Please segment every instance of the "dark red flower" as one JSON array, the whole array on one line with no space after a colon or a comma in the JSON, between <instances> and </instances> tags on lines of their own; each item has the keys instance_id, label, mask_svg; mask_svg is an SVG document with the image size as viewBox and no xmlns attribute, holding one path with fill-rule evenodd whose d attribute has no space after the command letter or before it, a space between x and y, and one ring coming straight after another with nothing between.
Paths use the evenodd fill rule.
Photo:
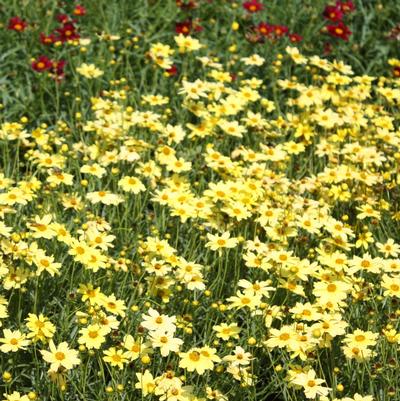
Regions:
<instances>
[{"instance_id":1,"label":"dark red flower","mask_svg":"<svg viewBox=\"0 0 400 401\"><path fill-rule=\"evenodd\" d=\"M73 11L73 14L77 16L82 16L86 15L86 9L81 5L76 5Z\"/></svg>"},{"instance_id":2,"label":"dark red flower","mask_svg":"<svg viewBox=\"0 0 400 401\"><path fill-rule=\"evenodd\" d=\"M76 28L72 22L68 22L70 23L66 23L60 28L56 29L56 32L60 35L56 38L62 42L67 42L65 41L79 39L80 36L76 30Z\"/></svg>"},{"instance_id":3,"label":"dark red flower","mask_svg":"<svg viewBox=\"0 0 400 401\"><path fill-rule=\"evenodd\" d=\"M175 25L175 32L178 34L189 35L191 31L192 27L192 22L189 20L188 20L181 22L177 22Z\"/></svg>"},{"instance_id":4,"label":"dark red flower","mask_svg":"<svg viewBox=\"0 0 400 401\"><path fill-rule=\"evenodd\" d=\"M60 80L65 77L63 76L65 75L64 70L66 63L66 61L64 60L61 60L57 61L53 61L51 70L54 75L56 80Z\"/></svg>"},{"instance_id":5,"label":"dark red flower","mask_svg":"<svg viewBox=\"0 0 400 401\"><path fill-rule=\"evenodd\" d=\"M55 35L54 34L46 35L44 33L40 33L40 41L42 44L49 45L55 43L56 41L57 40Z\"/></svg>"},{"instance_id":6,"label":"dark red flower","mask_svg":"<svg viewBox=\"0 0 400 401\"><path fill-rule=\"evenodd\" d=\"M53 64L51 60L46 56L42 55L43 56L39 56L36 60L33 61L31 65L33 70L37 71L38 72L43 72L47 70L50 70L53 66Z\"/></svg>"},{"instance_id":7,"label":"dark red flower","mask_svg":"<svg viewBox=\"0 0 400 401\"><path fill-rule=\"evenodd\" d=\"M264 22L260 22L256 28L257 32L265 36L267 36L273 32L273 26L269 24Z\"/></svg>"},{"instance_id":8,"label":"dark red flower","mask_svg":"<svg viewBox=\"0 0 400 401\"><path fill-rule=\"evenodd\" d=\"M277 37L281 37L287 34L288 32L288 27L283 25L274 25L273 28L273 32Z\"/></svg>"},{"instance_id":9,"label":"dark red flower","mask_svg":"<svg viewBox=\"0 0 400 401\"><path fill-rule=\"evenodd\" d=\"M289 40L293 43L297 43L303 40L303 37L300 35L296 33L290 33L289 35L288 33Z\"/></svg>"},{"instance_id":10,"label":"dark red flower","mask_svg":"<svg viewBox=\"0 0 400 401\"><path fill-rule=\"evenodd\" d=\"M19 32L23 32L28 25L26 21L23 20L19 17L11 17L8 24L8 29L11 30L13 30Z\"/></svg>"},{"instance_id":11,"label":"dark red flower","mask_svg":"<svg viewBox=\"0 0 400 401\"><path fill-rule=\"evenodd\" d=\"M323 15L326 19L328 19L333 22L335 22L342 21L343 17L343 13L340 7L341 6L335 5L337 6L326 6L324 10Z\"/></svg>"},{"instance_id":12,"label":"dark red flower","mask_svg":"<svg viewBox=\"0 0 400 401\"><path fill-rule=\"evenodd\" d=\"M393 75L397 78L400 78L400 66L395 66L397 67L394 67L393 71Z\"/></svg>"},{"instance_id":13,"label":"dark red flower","mask_svg":"<svg viewBox=\"0 0 400 401\"><path fill-rule=\"evenodd\" d=\"M343 40L347 41L352 33L349 28L349 27L344 24L343 22L339 22L338 24L334 25L329 25L326 27L328 32L331 36L339 38Z\"/></svg>"},{"instance_id":14,"label":"dark red flower","mask_svg":"<svg viewBox=\"0 0 400 401\"><path fill-rule=\"evenodd\" d=\"M65 23L69 22L69 16L65 14L60 14L56 16L57 21L63 24L67 24Z\"/></svg>"},{"instance_id":15,"label":"dark red flower","mask_svg":"<svg viewBox=\"0 0 400 401\"><path fill-rule=\"evenodd\" d=\"M337 1L336 4L336 6L340 8L343 13L346 14L354 11L355 9L355 4L351 1Z\"/></svg>"},{"instance_id":16,"label":"dark red flower","mask_svg":"<svg viewBox=\"0 0 400 401\"><path fill-rule=\"evenodd\" d=\"M166 72L169 76L173 76L177 75L178 71L178 70L176 65L172 65L172 67L168 69L165 70Z\"/></svg>"},{"instance_id":17,"label":"dark red flower","mask_svg":"<svg viewBox=\"0 0 400 401\"><path fill-rule=\"evenodd\" d=\"M251 0L243 3L243 8L247 10L249 12L253 13L261 11L264 7L263 4L259 3L258 0Z\"/></svg>"}]
</instances>

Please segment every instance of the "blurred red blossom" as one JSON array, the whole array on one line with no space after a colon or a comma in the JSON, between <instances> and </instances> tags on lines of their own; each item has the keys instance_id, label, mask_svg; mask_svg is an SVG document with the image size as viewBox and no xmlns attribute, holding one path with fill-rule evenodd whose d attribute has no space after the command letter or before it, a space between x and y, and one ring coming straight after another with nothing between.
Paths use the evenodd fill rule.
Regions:
<instances>
[{"instance_id":1,"label":"blurred red blossom","mask_svg":"<svg viewBox=\"0 0 400 401\"><path fill-rule=\"evenodd\" d=\"M43 56L40 56L32 62L31 66L33 70L34 70L37 72L43 72L49 70L53 67L53 64L51 60L46 56L42 55Z\"/></svg>"},{"instance_id":2,"label":"blurred red blossom","mask_svg":"<svg viewBox=\"0 0 400 401\"><path fill-rule=\"evenodd\" d=\"M341 39L347 41L352 33L348 26L343 23L344 22L339 22L338 24L334 25L327 25L327 30L330 35Z\"/></svg>"},{"instance_id":3,"label":"blurred red blossom","mask_svg":"<svg viewBox=\"0 0 400 401\"><path fill-rule=\"evenodd\" d=\"M342 21L343 17L343 13L339 5L335 5L337 6L326 6L324 10L323 15L326 19L328 19L333 22L335 22Z\"/></svg>"},{"instance_id":4,"label":"blurred red blossom","mask_svg":"<svg viewBox=\"0 0 400 401\"><path fill-rule=\"evenodd\" d=\"M27 22L21 19L21 18L17 16L15 17L10 18L8 25L8 29L11 30L13 30L19 32L23 32L26 28L28 26Z\"/></svg>"},{"instance_id":5,"label":"blurred red blossom","mask_svg":"<svg viewBox=\"0 0 400 401\"><path fill-rule=\"evenodd\" d=\"M251 0L243 3L243 8L247 10L249 12L254 13L263 10L264 7L263 4L259 3L258 0Z\"/></svg>"}]
</instances>

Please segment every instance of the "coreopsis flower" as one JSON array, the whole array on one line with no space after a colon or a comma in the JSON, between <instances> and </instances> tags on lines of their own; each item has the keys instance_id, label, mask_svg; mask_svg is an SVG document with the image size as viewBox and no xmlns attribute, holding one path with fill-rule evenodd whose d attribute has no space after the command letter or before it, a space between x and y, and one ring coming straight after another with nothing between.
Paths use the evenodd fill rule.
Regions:
<instances>
[{"instance_id":1,"label":"coreopsis flower","mask_svg":"<svg viewBox=\"0 0 400 401\"><path fill-rule=\"evenodd\" d=\"M147 355L153 352L150 342L145 342L141 336L136 340L129 334L124 337L123 342L123 346L126 351L126 355L132 361L136 360L140 357Z\"/></svg>"},{"instance_id":2,"label":"coreopsis flower","mask_svg":"<svg viewBox=\"0 0 400 401\"><path fill-rule=\"evenodd\" d=\"M381 285L384 290L385 288L384 295L385 296L396 297L400 298L400 279L396 277L391 277L385 274L382 278L382 282Z\"/></svg>"},{"instance_id":3,"label":"coreopsis flower","mask_svg":"<svg viewBox=\"0 0 400 401\"><path fill-rule=\"evenodd\" d=\"M57 40L55 34L53 34L47 35L42 32L40 34L40 42L45 45L49 45L54 44Z\"/></svg>"},{"instance_id":4,"label":"coreopsis flower","mask_svg":"<svg viewBox=\"0 0 400 401\"><path fill-rule=\"evenodd\" d=\"M214 367L214 363L220 362L221 360L216 353L216 349L204 346L200 348L197 347L193 348L186 352L181 352L179 355L181 359L179 363L179 367L183 368L190 372L196 371L200 375L204 374L206 370L212 370Z\"/></svg>"},{"instance_id":5,"label":"coreopsis flower","mask_svg":"<svg viewBox=\"0 0 400 401\"><path fill-rule=\"evenodd\" d=\"M243 8L247 11L251 13L255 13L260 11L263 10L264 7L262 3L261 3L257 0L251 0L249 1L245 1L243 4Z\"/></svg>"},{"instance_id":6,"label":"coreopsis flower","mask_svg":"<svg viewBox=\"0 0 400 401\"><path fill-rule=\"evenodd\" d=\"M104 355L103 360L108 363L112 366L114 367L118 367L119 369L123 369L124 365L128 362L128 358L127 353L122 350L118 349L114 347L112 347L107 350L104 351Z\"/></svg>"},{"instance_id":7,"label":"coreopsis flower","mask_svg":"<svg viewBox=\"0 0 400 401\"><path fill-rule=\"evenodd\" d=\"M3 394L3 397L6 397L2 400L5 401L30 401L30 399L28 395L23 395L19 392L18 391L14 391L10 394Z\"/></svg>"},{"instance_id":8,"label":"coreopsis flower","mask_svg":"<svg viewBox=\"0 0 400 401\"><path fill-rule=\"evenodd\" d=\"M327 5L329 6L326 6L323 12L323 16L333 22L337 22L342 21L343 17L343 13L339 5L334 5L336 6Z\"/></svg>"},{"instance_id":9,"label":"coreopsis flower","mask_svg":"<svg viewBox=\"0 0 400 401\"><path fill-rule=\"evenodd\" d=\"M303 387L304 394L306 398L311 399L316 399L317 396L325 396L330 392L330 388L322 386L320 385L325 382L325 380L316 378L316 372L312 369L311 369L305 373L300 373L295 376L290 382L294 384Z\"/></svg>"},{"instance_id":10,"label":"coreopsis flower","mask_svg":"<svg viewBox=\"0 0 400 401\"><path fill-rule=\"evenodd\" d=\"M16 17L11 17L8 23L8 27L7 27L9 30L13 30L17 32L23 32L26 28L28 26L27 22L20 18L21 17L16 16Z\"/></svg>"},{"instance_id":11,"label":"coreopsis flower","mask_svg":"<svg viewBox=\"0 0 400 401\"><path fill-rule=\"evenodd\" d=\"M233 237L231 239L230 234L228 231L220 235L215 235L208 233L207 232L207 237L209 241L204 245L214 251L218 250L222 248L233 248L237 246L238 244L238 239Z\"/></svg>"},{"instance_id":12,"label":"coreopsis flower","mask_svg":"<svg viewBox=\"0 0 400 401\"><path fill-rule=\"evenodd\" d=\"M27 328L29 329L29 334L28 332L27 337L33 339L33 341L39 341L46 342L47 340L52 338L57 328L49 321L49 319L42 314L37 315L32 313L31 312L25 320Z\"/></svg>"},{"instance_id":13,"label":"coreopsis flower","mask_svg":"<svg viewBox=\"0 0 400 401\"><path fill-rule=\"evenodd\" d=\"M54 77L56 80L60 80L65 77L63 76L65 75L64 70L66 63L67 63L66 60L59 60L57 61L53 61L51 71L54 76Z\"/></svg>"},{"instance_id":14,"label":"coreopsis flower","mask_svg":"<svg viewBox=\"0 0 400 401\"><path fill-rule=\"evenodd\" d=\"M186 36L181 33L177 36L174 37L174 39L179 48L179 52L182 53L197 51L203 47L199 40L187 35Z\"/></svg>"},{"instance_id":15,"label":"coreopsis flower","mask_svg":"<svg viewBox=\"0 0 400 401\"><path fill-rule=\"evenodd\" d=\"M175 32L178 34L189 35L192 28L192 22L189 20L188 20L181 22L177 22L175 25Z\"/></svg>"},{"instance_id":16,"label":"coreopsis flower","mask_svg":"<svg viewBox=\"0 0 400 401\"><path fill-rule=\"evenodd\" d=\"M289 33L288 36L289 40L293 43L297 43L302 41L303 39L303 38L300 34L294 33Z\"/></svg>"},{"instance_id":17,"label":"coreopsis flower","mask_svg":"<svg viewBox=\"0 0 400 401\"><path fill-rule=\"evenodd\" d=\"M347 42L349 38L352 33L348 26L343 23L344 22L339 22L338 24L334 25L327 25L326 29L329 34L334 37L339 38Z\"/></svg>"},{"instance_id":18,"label":"coreopsis flower","mask_svg":"<svg viewBox=\"0 0 400 401\"><path fill-rule=\"evenodd\" d=\"M32 222L27 223L27 227L32 233L32 238L42 238L49 239L53 238L56 234L53 229L51 223L53 217L49 214L47 214L42 217L36 216Z\"/></svg>"},{"instance_id":19,"label":"coreopsis flower","mask_svg":"<svg viewBox=\"0 0 400 401\"><path fill-rule=\"evenodd\" d=\"M173 337L173 333L162 331L153 331L150 335L150 340L152 344L153 348L159 348L160 352L163 357L167 357L171 352L179 352L180 347L183 343L183 340Z\"/></svg>"},{"instance_id":20,"label":"coreopsis flower","mask_svg":"<svg viewBox=\"0 0 400 401\"><path fill-rule=\"evenodd\" d=\"M65 23L69 22L69 16L65 14L59 14L56 16L56 20L62 24L67 24Z\"/></svg>"},{"instance_id":21,"label":"coreopsis flower","mask_svg":"<svg viewBox=\"0 0 400 401\"><path fill-rule=\"evenodd\" d=\"M78 339L79 344L83 344L89 349L100 349L102 344L106 341L105 337L108 333L107 329L97 324L93 324L79 330L80 337Z\"/></svg>"},{"instance_id":22,"label":"coreopsis flower","mask_svg":"<svg viewBox=\"0 0 400 401\"><path fill-rule=\"evenodd\" d=\"M245 366L250 364L250 361L255 358L253 358L251 353L245 351L242 347L238 346L235 346L237 347L233 350L233 354L225 356L223 359L224 361L228 362L233 366Z\"/></svg>"},{"instance_id":23,"label":"coreopsis flower","mask_svg":"<svg viewBox=\"0 0 400 401\"><path fill-rule=\"evenodd\" d=\"M43 350L40 351L44 360L50 364L49 372L56 372L62 369L69 370L76 366L80 364L80 360L78 356L78 351L69 348L68 342L63 342L56 346L52 340L50 340L49 347L51 351Z\"/></svg>"},{"instance_id":24,"label":"coreopsis flower","mask_svg":"<svg viewBox=\"0 0 400 401\"><path fill-rule=\"evenodd\" d=\"M273 27L272 25L265 22L260 22L256 27L257 32L265 36L267 36L273 32Z\"/></svg>"},{"instance_id":25,"label":"coreopsis flower","mask_svg":"<svg viewBox=\"0 0 400 401\"><path fill-rule=\"evenodd\" d=\"M379 253L383 254L385 258L389 257L393 257L396 258L399 256L400 252L400 245L395 243L393 239L389 238L385 243L376 243Z\"/></svg>"},{"instance_id":26,"label":"coreopsis flower","mask_svg":"<svg viewBox=\"0 0 400 401\"><path fill-rule=\"evenodd\" d=\"M53 64L51 60L46 56L42 55L43 56L40 56L32 62L31 66L34 71L39 72L49 71L53 66Z\"/></svg>"},{"instance_id":27,"label":"coreopsis flower","mask_svg":"<svg viewBox=\"0 0 400 401\"><path fill-rule=\"evenodd\" d=\"M165 72L168 76L174 76L178 74L178 70L177 66L173 64L171 67L166 69Z\"/></svg>"},{"instance_id":28,"label":"coreopsis flower","mask_svg":"<svg viewBox=\"0 0 400 401\"><path fill-rule=\"evenodd\" d=\"M84 6L80 5L76 5L73 11L72 10L73 15L78 16L82 16L86 15L86 10Z\"/></svg>"},{"instance_id":29,"label":"coreopsis flower","mask_svg":"<svg viewBox=\"0 0 400 401\"><path fill-rule=\"evenodd\" d=\"M143 320L141 323L142 326L150 331L161 331L167 332L174 333L176 329L175 323L177 318L174 316L171 317L166 315L161 314L154 309L150 308L147 315L142 315Z\"/></svg>"},{"instance_id":30,"label":"coreopsis flower","mask_svg":"<svg viewBox=\"0 0 400 401\"><path fill-rule=\"evenodd\" d=\"M126 192L130 192L134 194L137 194L141 192L146 190L146 188L143 184L138 178L130 176L125 176L118 181L118 186L122 188L122 190Z\"/></svg>"},{"instance_id":31,"label":"coreopsis flower","mask_svg":"<svg viewBox=\"0 0 400 401\"><path fill-rule=\"evenodd\" d=\"M150 394L154 393L155 390L157 386L156 381L153 376L147 368L143 373L136 373L136 377L138 381L135 384L135 388L141 390L144 397L145 397Z\"/></svg>"},{"instance_id":32,"label":"coreopsis flower","mask_svg":"<svg viewBox=\"0 0 400 401\"><path fill-rule=\"evenodd\" d=\"M338 1L336 2L336 6L339 7L344 14L347 14L355 10L356 8L354 3L350 0L346 1Z\"/></svg>"},{"instance_id":33,"label":"coreopsis flower","mask_svg":"<svg viewBox=\"0 0 400 401\"><path fill-rule=\"evenodd\" d=\"M89 64L83 63L76 69L78 73L85 77L89 79L97 78L104 74L104 72L96 67L94 64Z\"/></svg>"},{"instance_id":34,"label":"coreopsis flower","mask_svg":"<svg viewBox=\"0 0 400 401\"><path fill-rule=\"evenodd\" d=\"M108 191L98 191L96 192L90 192L86 194L86 198L92 203L94 204L101 203L105 205L117 205L125 200L120 195L114 194Z\"/></svg>"},{"instance_id":35,"label":"coreopsis flower","mask_svg":"<svg viewBox=\"0 0 400 401\"><path fill-rule=\"evenodd\" d=\"M225 341L229 341L231 337L232 338L237 339L239 338L239 334L241 330L236 323L227 324L225 323L220 323L222 324L213 326L213 330L218 334L215 335Z\"/></svg>"},{"instance_id":36,"label":"coreopsis flower","mask_svg":"<svg viewBox=\"0 0 400 401\"><path fill-rule=\"evenodd\" d=\"M283 25L273 25L272 27L273 33L276 37L280 37L285 36L288 32L289 30L287 26Z\"/></svg>"},{"instance_id":37,"label":"coreopsis flower","mask_svg":"<svg viewBox=\"0 0 400 401\"><path fill-rule=\"evenodd\" d=\"M15 352L21 349L25 349L29 344L30 340L26 338L26 335L21 333L19 330L12 331L8 329L3 329L3 336L0 340L1 345L0 347L0 351L4 353Z\"/></svg>"},{"instance_id":38,"label":"coreopsis flower","mask_svg":"<svg viewBox=\"0 0 400 401\"><path fill-rule=\"evenodd\" d=\"M80 36L76 29L75 25L71 22L65 22L61 28L57 28L56 31L58 33L57 37L57 41L61 41L63 43L71 40L75 40L80 38Z\"/></svg>"},{"instance_id":39,"label":"coreopsis flower","mask_svg":"<svg viewBox=\"0 0 400 401\"><path fill-rule=\"evenodd\" d=\"M260 66L264 64L265 60L265 59L257 54L253 54L252 56L246 57L241 58L241 62L242 61L246 64L244 65Z\"/></svg>"}]
</instances>

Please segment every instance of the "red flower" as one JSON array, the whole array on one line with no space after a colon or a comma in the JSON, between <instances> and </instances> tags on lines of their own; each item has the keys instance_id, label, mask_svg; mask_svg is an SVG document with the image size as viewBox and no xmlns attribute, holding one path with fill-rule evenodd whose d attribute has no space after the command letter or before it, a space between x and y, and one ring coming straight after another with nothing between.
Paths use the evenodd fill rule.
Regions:
<instances>
[{"instance_id":1,"label":"red flower","mask_svg":"<svg viewBox=\"0 0 400 401\"><path fill-rule=\"evenodd\" d=\"M56 80L61 80L63 77L64 79L64 68L66 64L66 61L64 60L60 60L58 61L53 61L52 64L52 68L51 68Z\"/></svg>"},{"instance_id":2,"label":"red flower","mask_svg":"<svg viewBox=\"0 0 400 401\"><path fill-rule=\"evenodd\" d=\"M175 25L175 32L178 34L189 35L192 28L192 24L190 20L188 20L181 22L177 22Z\"/></svg>"},{"instance_id":3,"label":"red flower","mask_svg":"<svg viewBox=\"0 0 400 401\"><path fill-rule=\"evenodd\" d=\"M323 16L331 21L335 22L342 21L343 17L343 13L339 5L335 5L337 6L326 6L323 13Z\"/></svg>"},{"instance_id":4,"label":"red flower","mask_svg":"<svg viewBox=\"0 0 400 401\"><path fill-rule=\"evenodd\" d=\"M393 75L398 78L400 78L400 66L395 66L397 67L394 67L393 71Z\"/></svg>"},{"instance_id":5,"label":"red flower","mask_svg":"<svg viewBox=\"0 0 400 401\"><path fill-rule=\"evenodd\" d=\"M62 28L60 28L56 29L56 33L57 31L59 35L57 39L64 43L65 42L69 40L72 40L79 39L80 36L76 30L76 28L71 21L70 23L65 23Z\"/></svg>"},{"instance_id":6,"label":"red flower","mask_svg":"<svg viewBox=\"0 0 400 401\"><path fill-rule=\"evenodd\" d=\"M56 42L56 36L54 34L46 35L44 33L40 33L40 42L43 44L48 45L52 44Z\"/></svg>"},{"instance_id":7,"label":"red flower","mask_svg":"<svg viewBox=\"0 0 400 401\"><path fill-rule=\"evenodd\" d=\"M77 16L82 16L86 15L86 9L82 6L80 5L76 5L73 11L73 14Z\"/></svg>"},{"instance_id":8,"label":"red flower","mask_svg":"<svg viewBox=\"0 0 400 401\"><path fill-rule=\"evenodd\" d=\"M41 56L37 58L39 59L34 60L31 65L34 71L41 72L51 69L53 66L53 64L50 59L46 56L42 56L44 55Z\"/></svg>"},{"instance_id":9,"label":"red flower","mask_svg":"<svg viewBox=\"0 0 400 401\"><path fill-rule=\"evenodd\" d=\"M343 22L340 22L336 25L329 25L326 27L328 32L330 35L344 40L347 41L352 32L350 31L349 27L344 24Z\"/></svg>"},{"instance_id":10,"label":"red flower","mask_svg":"<svg viewBox=\"0 0 400 401\"><path fill-rule=\"evenodd\" d=\"M262 10L264 6L262 5L264 4L259 3L258 0L251 0L243 3L243 8L247 10L249 12L254 13Z\"/></svg>"},{"instance_id":11,"label":"red flower","mask_svg":"<svg viewBox=\"0 0 400 401\"><path fill-rule=\"evenodd\" d=\"M173 76L177 75L178 71L178 70L176 65L172 65L172 67L168 69L165 70L166 72L169 76Z\"/></svg>"},{"instance_id":12,"label":"red flower","mask_svg":"<svg viewBox=\"0 0 400 401\"><path fill-rule=\"evenodd\" d=\"M272 25L269 24L264 22L260 22L256 28L257 31L261 34L265 36L267 36L272 33L274 29Z\"/></svg>"},{"instance_id":13,"label":"red flower","mask_svg":"<svg viewBox=\"0 0 400 401\"><path fill-rule=\"evenodd\" d=\"M58 22L62 23L63 24L67 24L65 23L69 22L69 16L65 14L58 14L56 18Z\"/></svg>"},{"instance_id":14,"label":"red flower","mask_svg":"<svg viewBox=\"0 0 400 401\"><path fill-rule=\"evenodd\" d=\"M351 12L355 10L355 6L353 2L351 1L347 1L341 2L343 1L337 1L336 4L337 7L340 7L341 11L346 14Z\"/></svg>"},{"instance_id":15,"label":"red flower","mask_svg":"<svg viewBox=\"0 0 400 401\"><path fill-rule=\"evenodd\" d=\"M27 26L28 24L23 20L19 17L11 17L9 21L8 28L9 30L13 30L19 32L23 32Z\"/></svg>"},{"instance_id":16,"label":"red flower","mask_svg":"<svg viewBox=\"0 0 400 401\"><path fill-rule=\"evenodd\" d=\"M288 32L288 27L283 25L274 25L273 28L273 32L277 37L281 37L287 34Z\"/></svg>"},{"instance_id":17,"label":"red flower","mask_svg":"<svg viewBox=\"0 0 400 401\"><path fill-rule=\"evenodd\" d=\"M290 33L292 34L288 34L289 40L293 43L297 43L303 40L303 37L300 35L296 33Z\"/></svg>"}]
</instances>

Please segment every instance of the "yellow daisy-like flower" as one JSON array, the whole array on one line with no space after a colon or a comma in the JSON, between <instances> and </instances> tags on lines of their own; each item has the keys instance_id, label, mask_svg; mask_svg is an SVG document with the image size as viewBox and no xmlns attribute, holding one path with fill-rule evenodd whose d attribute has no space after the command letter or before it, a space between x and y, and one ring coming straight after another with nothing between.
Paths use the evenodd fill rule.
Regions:
<instances>
[{"instance_id":1,"label":"yellow daisy-like flower","mask_svg":"<svg viewBox=\"0 0 400 401\"><path fill-rule=\"evenodd\" d=\"M80 364L80 360L78 356L78 351L69 348L68 342L63 342L56 346L52 340L50 340L49 347L51 351L42 350L40 351L44 360L51 364L49 371L52 372L57 372L61 368L69 370L76 366Z\"/></svg>"}]
</instances>

